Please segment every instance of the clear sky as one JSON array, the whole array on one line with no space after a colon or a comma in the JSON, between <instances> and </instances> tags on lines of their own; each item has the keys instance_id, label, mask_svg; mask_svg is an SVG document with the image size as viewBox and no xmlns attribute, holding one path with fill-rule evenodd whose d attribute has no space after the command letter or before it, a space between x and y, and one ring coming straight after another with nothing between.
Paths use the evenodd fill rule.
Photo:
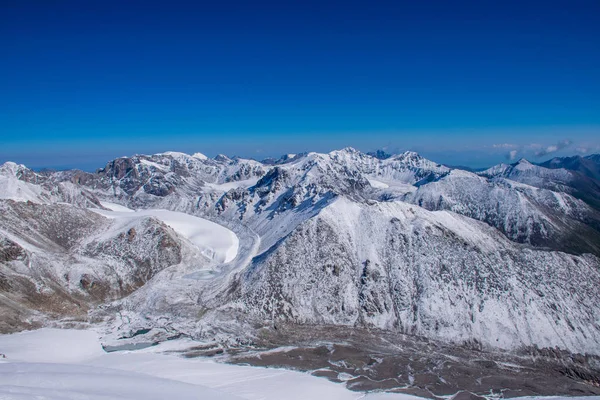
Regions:
<instances>
[{"instance_id":1,"label":"clear sky","mask_svg":"<svg viewBox=\"0 0 600 400\"><path fill-rule=\"evenodd\" d=\"M217 1L5 0L0 2L0 162L11 160L35 167L78 167L91 170L118 156L166 151L202 152L210 156L220 153L258 158L310 150L325 151L350 146L360 149L415 150L439 162L480 166L523 156L537 160L565 154L600 152L600 1L371 1Z\"/></svg>"}]
</instances>

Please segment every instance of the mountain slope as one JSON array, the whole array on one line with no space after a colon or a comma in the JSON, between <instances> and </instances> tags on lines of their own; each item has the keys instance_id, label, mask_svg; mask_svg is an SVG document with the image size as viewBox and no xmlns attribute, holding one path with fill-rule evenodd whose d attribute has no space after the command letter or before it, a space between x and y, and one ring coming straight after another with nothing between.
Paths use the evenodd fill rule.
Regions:
<instances>
[{"instance_id":1,"label":"mountain slope","mask_svg":"<svg viewBox=\"0 0 600 400\"><path fill-rule=\"evenodd\" d=\"M299 227L274 248L257 259L240 277L239 299L235 303L239 313L251 312L258 321L266 319L272 324L285 321L307 324L321 324L375 327L459 343L478 342L488 347L516 348L531 346L568 348L572 351L597 353L600 338L599 309L600 296L594 286L600 281L599 258L592 256L573 256L563 253L534 250L510 242L496 231L479 222L444 211L430 212L415 206L399 203L364 205L340 199Z\"/></svg>"},{"instance_id":2,"label":"mountain slope","mask_svg":"<svg viewBox=\"0 0 600 400\"><path fill-rule=\"evenodd\" d=\"M0 200L0 277L2 293L0 300L0 313L3 317L0 330L7 331L42 323L44 319L68 316L82 319L90 307L128 295L146 283L161 270L181 262L186 254L198 251L162 222L152 217L141 217L123 221L111 220L88 210L64 204L41 204ZM197 263L208 263L198 258Z\"/></svg>"},{"instance_id":3,"label":"mountain slope","mask_svg":"<svg viewBox=\"0 0 600 400\"><path fill-rule=\"evenodd\" d=\"M415 191L406 195L402 200L417 204L429 210L449 210L484 222L499 229L511 240L536 246L577 253L591 252L600 255L600 214L583 202L565 193L542 189L503 178L488 179L466 171L454 170L450 174L437 181L421 186Z\"/></svg>"}]
</instances>

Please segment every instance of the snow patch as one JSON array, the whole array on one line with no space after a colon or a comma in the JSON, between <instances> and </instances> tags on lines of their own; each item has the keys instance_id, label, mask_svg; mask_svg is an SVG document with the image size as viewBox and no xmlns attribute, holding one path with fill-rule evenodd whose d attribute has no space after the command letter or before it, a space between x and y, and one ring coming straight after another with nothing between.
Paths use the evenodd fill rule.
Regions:
<instances>
[{"instance_id":1,"label":"snow patch","mask_svg":"<svg viewBox=\"0 0 600 400\"><path fill-rule=\"evenodd\" d=\"M168 171L168 167L159 164L146 159L141 158L139 161L140 163L150 167L153 167L160 170L167 171Z\"/></svg>"},{"instance_id":2,"label":"snow patch","mask_svg":"<svg viewBox=\"0 0 600 400\"><path fill-rule=\"evenodd\" d=\"M367 178L367 179L369 183L372 187L380 189L384 189L389 187L389 185L385 183L371 178Z\"/></svg>"},{"instance_id":3,"label":"snow patch","mask_svg":"<svg viewBox=\"0 0 600 400\"><path fill-rule=\"evenodd\" d=\"M133 210L125 206L119 204L107 202L100 202L100 203L103 207L112 211L123 212L135 212L135 210Z\"/></svg>"},{"instance_id":4,"label":"snow patch","mask_svg":"<svg viewBox=\"0 0 600 400\"><path fill-rule=\"evenodd\" d=\"M6 176L0 175L0 199L4 199L22 202L31 201L37 203L42 203L40 197L42 193L42 187L22 181L13 176Z\"/></svg>"},{"instance_id":5,"label":"snow patch","mask_svg":"<svg viewBox=\"0 0 600 400\"><path fill-rule=\"evenodd\" d=\"M259 178L255 177L250 179L245 180L228 182L219 184L215 183L206 183L204 187L217 191L222 192L226 192L232 189L243 188L245 189L254 186L258 182Z\"/></svg>"}]
</instances>

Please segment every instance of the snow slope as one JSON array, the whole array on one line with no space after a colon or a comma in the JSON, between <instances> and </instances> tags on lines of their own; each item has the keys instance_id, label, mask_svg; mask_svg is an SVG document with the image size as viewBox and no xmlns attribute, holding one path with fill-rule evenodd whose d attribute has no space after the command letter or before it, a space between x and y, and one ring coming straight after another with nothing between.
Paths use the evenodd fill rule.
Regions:
<instances>
[{"instance_id":1,"label":"snow slope","mask_svg":"<svg viewBox=\"0 0 600 400\"><path fill-rule=\"evenodd\" d=\"M11 199L17 201L25 201L42 202L41 195L43 191L41 187L21 180L18 177L22 170L26 170L26 167L22 165L18 165L12 162L8 162L0 166L0 199Z\"/></svg>"},{"instance_id":2,"label":"snow slope","mask_svg":"<svg viewBox=\"0 0 600 400\"><path fill-rule=\"evenodd\" d=\"M257 321L291 322L301 324L362 326L393 330L459 344L477 340L486 346L514 350L530 346L566 348L574 352L598 354L600 335L596 322L600 314L596 306L600 298L594 283L600 280L597 258L591 255L579 256L539 250L509 241L499 231L480 222L449 211L428 211L415 205L399 202L363 204L339 197L316 216L303 223L271 249L256 258L240 277L240 299L236 305L244 316L252 316Z\"/></svg>"},{"instance_id":3,"label":"snow slope","mask_svg":"<svg viewBox=\"0 0 600 400\"><path fill-rule=\"evenodd\" d=\"M6 355L6 359L0 359L0 399L7 400L41 398L50 400L61 399L78 400L125 399L156 400L168 398L180 399L225 400L246 399L250 400L311 399L350 400L358 399L373 400L379 399L400 400L418 399L413 396L397 394L367 394L348 391L343 385L303 373L287 370L219 364L203 358L188 359L158 353L178 345L169 343L134 352L104 353L95 333L90 331L42 329L17 334L0 336L0 352Z\"/></svg>"},{"instance_id":4,"label":"snow slope","mask_svg":"<svg viewBox=\"0 0 600 400\"><path fill-rule=\"evenodd\" d=\"M226 263L232 261L237 256L239 245L239 241L237 235L230 230L220 225L205 219L174 211L150 209L134 211L118 204L101 202L103 206L111 211L96 209L92 210L107 217L124 219L139 218L147 216L152 216L158 218L177 232L187 238L201 250L203 255L220 263Z\"/></svg>"}]
</instances>

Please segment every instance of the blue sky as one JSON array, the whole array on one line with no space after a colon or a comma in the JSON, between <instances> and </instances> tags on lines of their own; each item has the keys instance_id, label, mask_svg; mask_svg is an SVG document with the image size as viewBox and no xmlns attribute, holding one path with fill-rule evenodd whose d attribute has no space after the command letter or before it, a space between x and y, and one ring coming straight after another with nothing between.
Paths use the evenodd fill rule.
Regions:
<instances>
[{"instance_id":1,"label":"blue sky","mask_svg":"<svg viewBox=\"0 0 600 400\"><path fill-rule=\"evenodd\" d=\"M13 160L34 167L78 167L91 170L118 156L172 150L259 158L309 150L326 151L351 145L364 151L384 147L391 151L412 149L440 162L480 166L523 156L536 160L556 155L600 152L600 1L457 1L388 2L262 1L183 2L179 1L14 1L0 4L0 43L3 53L0 68L0 161Z\"/></svg>"}]
</instances>

